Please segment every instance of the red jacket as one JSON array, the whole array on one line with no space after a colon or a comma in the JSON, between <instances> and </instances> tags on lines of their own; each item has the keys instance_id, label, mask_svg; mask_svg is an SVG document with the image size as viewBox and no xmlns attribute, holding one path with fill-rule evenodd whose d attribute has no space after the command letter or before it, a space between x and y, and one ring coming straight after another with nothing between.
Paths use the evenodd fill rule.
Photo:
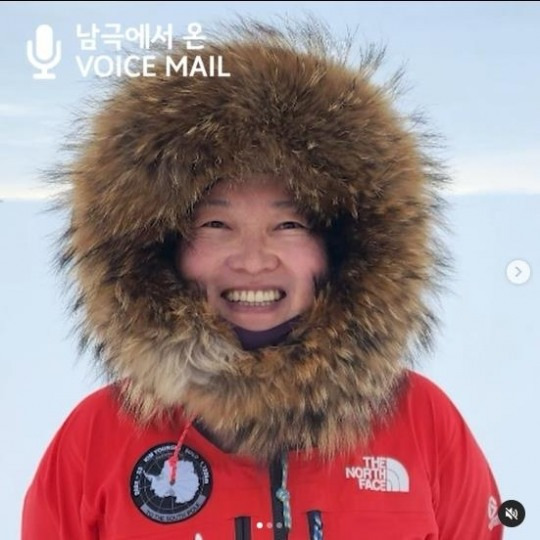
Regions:
<instances>
[{"instance_id":1,"label":"red jacket","mask_svg":"<svg viewBox=\"0 0 540 540\"><path fill-rule=\"evenodd\" d=\"M489 465L459 412L437 385L411 371L409 388L401 397L398 413L388 424L377 427L369 447L324 463L316 454L289 454L286 486L290 494L291 526L288 536L284 535L282 504L271 495L281 486L282 465L267 467L219 450L193 426L186 431L174 486L169 483L170 458L185 422L181 420L177 430L156 428L141 430L119 407L111 387L101 389L80 402L51 442L24 501L22 540L269 540L273 539L304 540L319 538L326 540L500 540L503 531L496 513L501 501Z\"/></svg>"}]
</instances>

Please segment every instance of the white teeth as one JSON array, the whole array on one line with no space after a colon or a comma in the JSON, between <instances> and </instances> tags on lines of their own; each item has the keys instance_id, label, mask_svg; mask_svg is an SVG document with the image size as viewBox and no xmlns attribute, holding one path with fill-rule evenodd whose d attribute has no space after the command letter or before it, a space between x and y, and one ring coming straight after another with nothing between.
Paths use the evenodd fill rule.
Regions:
<instances>
[{"instance_id":1,"label":"white teeth","mask_svg":"<svg viewBox=\"0 0 540 540\"><path fill-rule=\"evenodd\" d=\"M246 302L255 303L276 301L281 299L282 295L279 290L262 291L261 290L255 291L240 291L236 290L232 291L228 291L225 295L226 299L233 302Z\"/></svg>"}]
</instances>

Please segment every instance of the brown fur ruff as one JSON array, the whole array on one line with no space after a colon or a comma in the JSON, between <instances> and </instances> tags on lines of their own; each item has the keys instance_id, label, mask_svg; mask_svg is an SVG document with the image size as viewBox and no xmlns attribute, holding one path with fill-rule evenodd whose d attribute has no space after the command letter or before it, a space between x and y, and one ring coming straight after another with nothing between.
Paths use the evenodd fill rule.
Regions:
<instances>
[{"instance_id":1,"label":"brown fur ruff","mask_svg":"<svg viewBox=\"0 0 540 540\"><path fill-rule=\"evenodd\" d=\"M418 346L428 346L436 320L425 295L436 291L446 256L434 242L436 227L441 224L441 202L435 190L444 180L435 162L423 152L420 132L394 110L391 88L377 87L371 80L379 58L367 57L355 71L333 53L323 30L308 23L289 33L255 23L244 23L226 39L214 39L201 51L186 51L176 44L176 54L222 55L229 78L165 76L120 79L76 145L74 158L56 177L70 184L63 204L70 209L71 225L64 236L60 263L75 281L83 347L94 345L97 360L112 381L121 381L123 403L143 425L182 407L190 414L198 416L229 448L265 461L285 448L304 449L318 448L327 457L369 438L374 420L387 418ZM284 180L297 201L329 234L334 256L340 259L329 282L321 286L314 304L281 345L248 352L243 350L228 324L210 312L205 297L177 274L171 255L178 237L189 234L190 212L207 189L220 179L239 181L248 174L273 174Z\"/></svg>"}]
</instances>

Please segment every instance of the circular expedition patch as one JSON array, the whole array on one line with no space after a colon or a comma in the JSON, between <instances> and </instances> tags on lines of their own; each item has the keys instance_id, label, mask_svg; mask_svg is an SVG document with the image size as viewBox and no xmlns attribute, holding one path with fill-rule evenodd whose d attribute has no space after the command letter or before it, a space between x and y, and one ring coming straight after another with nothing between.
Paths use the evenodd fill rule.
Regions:
<instances>
[{"instance_id":1,"label":"circular expedition patch","mask_svg":"<svg viewBox=\"0 0 540 540\"><path fill-rule=\"evenodd\" d=\"M209 465L199 454L189 447L182 446L176 467L176 480L174 484L170 485L171 467L168 460L173 454L176 444L172 443L164 443L156 446L148 450L137 462L131 475L130 484L131 497L136 506L145 516L154 521L166 524L184 521L200 511L208 500L212 489L212 477Z\"/></svg>"}]
</instances>

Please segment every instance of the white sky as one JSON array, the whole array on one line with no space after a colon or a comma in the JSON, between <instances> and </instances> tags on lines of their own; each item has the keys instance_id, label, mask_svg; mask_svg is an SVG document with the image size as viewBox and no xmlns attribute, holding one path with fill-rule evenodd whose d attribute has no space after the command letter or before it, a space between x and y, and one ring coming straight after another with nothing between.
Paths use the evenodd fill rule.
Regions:
<instances>
[{"instance_id":1,"label":"white sky","mask_svg":"<svg viewBox=\"0 0 540 540\"><path fill-rule=\"evenodd\" d=\"M85 54L76 35L76 25L81 23L86 30L93 22L103 29L107 23L120 23L125 27L146 23L152 26L172 24L175 34L183 34L189 22L198 21L204 26L242 14L273 20L280 15L300 16L308 12L327 22L336 35L345 35L347 28L356 30L361 42L386 43L388 52L383 75L406 64L406 85L411 89L400 104L406 111L419 107L428 115L433 128L444 135L446 142L444 157L454 178L453 193L503 192L540 193L540 108L536 99L540 92L540 32L540 2L164 2L6 2L0 3L0 18L3 23L0 52L0 152L2 171L0 177L0 199L45 197L48 192L39 179L40 170L51 166L57 158L59 145L81 100L92 92L92 82L82 77L74 57ZM53 27L55 38L62 40L63 56L54 81L39 81L32 78L33 69L26 57L26 40L33 39L37 25L46 23ZM110 49L95 53L114 55Z\"/></svg>"}]
</instances>

